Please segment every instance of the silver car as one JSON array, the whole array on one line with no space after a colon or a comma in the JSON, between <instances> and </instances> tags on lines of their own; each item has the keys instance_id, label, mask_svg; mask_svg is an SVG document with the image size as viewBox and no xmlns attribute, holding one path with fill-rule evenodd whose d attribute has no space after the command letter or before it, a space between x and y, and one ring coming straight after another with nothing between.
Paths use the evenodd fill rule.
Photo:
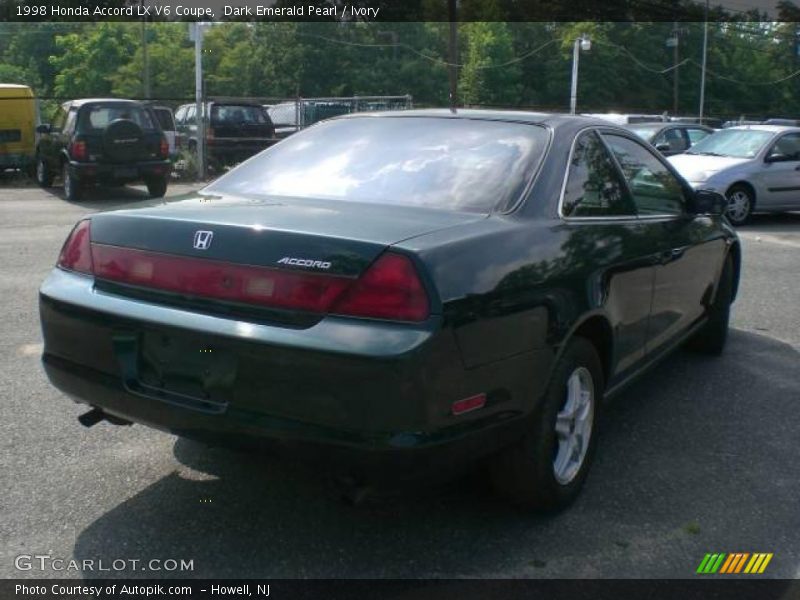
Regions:
<instances>
[{"instance_id":1,"label":"silver car","mask_svg":"<svg viewBox=\"0 0 800 600\"><path fill-rule=\"evenodd\" d=\"M800 127L768 125L748 125L728 128L717 132L700 141L685 153L673 156L668 159L694 189L712 189L725 195L728 199L727 217L734 226L744 224L754 211L769 212L800 210Z\"/></svg>"}]
</instances>

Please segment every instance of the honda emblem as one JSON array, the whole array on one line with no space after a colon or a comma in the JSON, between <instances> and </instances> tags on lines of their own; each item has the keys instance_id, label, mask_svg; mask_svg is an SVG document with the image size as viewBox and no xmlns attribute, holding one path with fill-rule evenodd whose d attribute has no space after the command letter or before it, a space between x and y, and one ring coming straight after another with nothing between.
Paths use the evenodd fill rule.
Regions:
<instances>
[{"instance_id":1,"label":"honda emblem","mask_svg":"<svg viewBox=\"0 0 800 600\"><path fill-rule=\"evenodd\" d=\"M213 231L197 230L194 235L194 239L193 248L200 250L207 250L210 246L212 241L213 235Z\"/></svg>"}]
</instances>

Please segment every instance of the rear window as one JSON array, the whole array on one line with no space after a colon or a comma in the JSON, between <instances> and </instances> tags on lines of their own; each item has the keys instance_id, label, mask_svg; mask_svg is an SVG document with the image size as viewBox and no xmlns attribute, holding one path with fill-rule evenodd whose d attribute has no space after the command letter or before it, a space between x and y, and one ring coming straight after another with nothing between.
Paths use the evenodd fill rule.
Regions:
<instances>
[{"instance_id":1,"label":"rear window","mask_svg":"<svg viewBox=\"0 0 800 600\"><path fill-rule=\"evenodd\" d=\"M212 107L211 114L211 121L215 124L229 124L233 125L244 124L264 124L268 123L267 117L265 111L260 106L244 105L222 105L216 104Z\"/></svg>"},{"instance_id":2,"label":"rear window","mask_svg":"<svg viewBox=\"0 0 800 600\"><path fill-rule=\"evenodd\" d=\"M94 105L86 106L80 111L79 124L79 128L81 131L105 129L111 122L120 119L125 119L133 121L143 129L154 129L155 127L149 114L144 108L134 105L118 105Z\"/></svg>"},{"instance_id":3,"label":"rear window","mask_svg":"<svg viewBox=\"0 0 800 600\"><path fill-rule=\"evenodd\" d=\"M515 203L534 174L547 146L549 131L541 126L487 120L409 117L364 117L328 121L294 135L228 173L206 189L210 192L266 196L272 195L306 198L336 199L372 203L410 205L485 213L508 208Z\"/></svg>"},{"instance_id":4,"label":"rear window","mask_svg":"<svg viewBox=\"0 0 800 600\"><path fill-rule=\"evenodd\" d=\"M174 119L172 113L169 109L163 108L152 109L158 121L160 126L163 131L175 131L175 126Z\"/></svg>"}]
</instances>

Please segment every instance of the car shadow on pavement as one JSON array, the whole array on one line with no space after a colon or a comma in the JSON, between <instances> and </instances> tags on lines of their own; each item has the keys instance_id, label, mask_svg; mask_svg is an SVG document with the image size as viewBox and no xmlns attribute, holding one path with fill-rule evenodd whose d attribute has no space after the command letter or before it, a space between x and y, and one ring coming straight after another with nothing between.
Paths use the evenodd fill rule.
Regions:
<instances>
[{"instance_id":1,"label":"car shadow on pavement","mask_svg":"<svg viewBox=\"0 0 800 600\"><path fill-rule=\"evenodd\" d=\"M800 531L800 467L796 447L800 425L800 354L795 348L762 335L732 330L726 354L716 359L680 350L606 407L597 458L583 494L571 508L555 516L528 515L505 504L472 478L434 489L412 489L354 507L344 503L323 475L264 454L243 454L181 440L175 442L176 470L102 516L80 533L74 551L75 559L124 558L193 560L191 572L83 572L85 578L116 576L312 578L461 577L692 577L705 551L759 551L776 553L769 575L794 577L800 563L800 542L787 532Z\"/></svg>"}]
</instances>

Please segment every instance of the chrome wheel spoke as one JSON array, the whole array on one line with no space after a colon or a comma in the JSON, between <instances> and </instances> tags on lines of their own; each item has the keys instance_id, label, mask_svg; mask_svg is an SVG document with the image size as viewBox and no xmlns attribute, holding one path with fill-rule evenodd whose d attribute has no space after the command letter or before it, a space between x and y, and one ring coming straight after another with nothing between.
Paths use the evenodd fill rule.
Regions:
<instances>
[{"instance_id":1,"label":"chrome wheel spoke","mask_svg":"<svg viewBox=\"0 0 800 600\"><path fill-rule=\"evenodd\" d=\"M577 476L584 462L589 444L594 413L594 388L591 373L584 367L577 367L567 380L564 404L555 419L555 430L557 447L553 463L554 476L560 484L568 484Z\"/></svg>"}]
</instances>

